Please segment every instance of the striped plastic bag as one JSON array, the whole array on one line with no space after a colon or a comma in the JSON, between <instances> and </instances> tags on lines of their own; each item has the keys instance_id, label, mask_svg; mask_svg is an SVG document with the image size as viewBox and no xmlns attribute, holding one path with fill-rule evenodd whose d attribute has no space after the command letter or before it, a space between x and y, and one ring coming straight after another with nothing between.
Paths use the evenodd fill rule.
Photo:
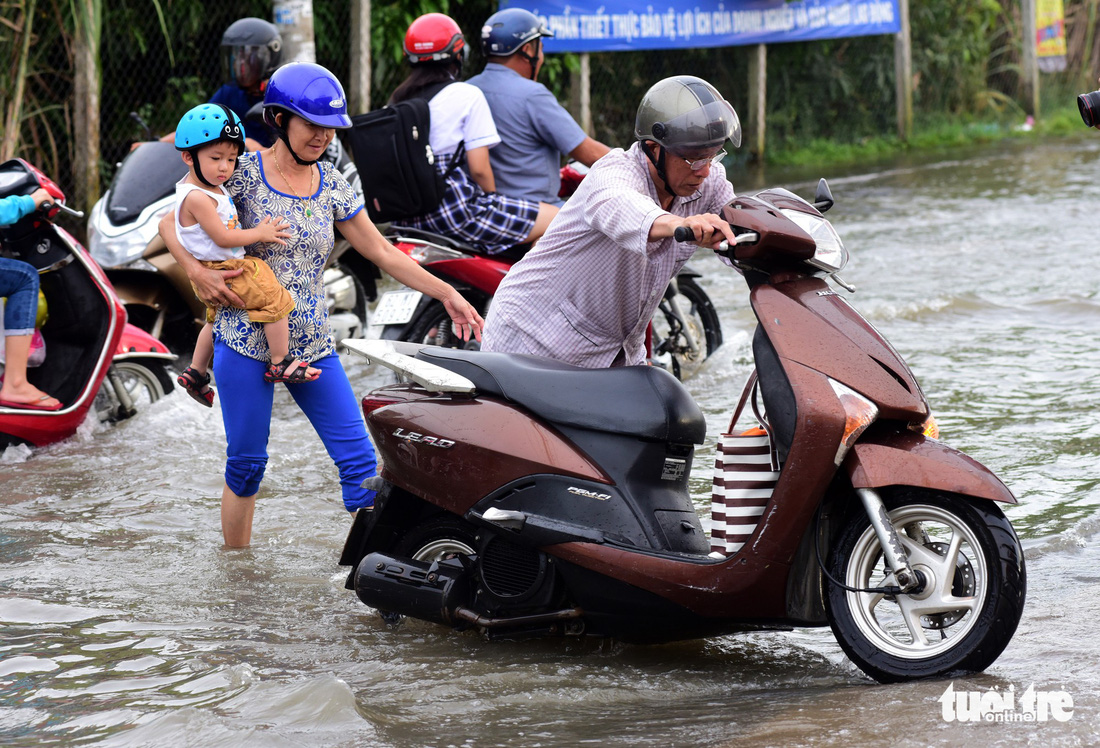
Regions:
<instances>
[{"instance_id":1,"label":"striped plastic bag","mask_svg":"<svg viewBox=\"0 0 1100 748\"><path fill-rule=\"evenodd\" d=\"M737 434L728 433L720 435L717 447L713 481L711 537L711 552L732 556L747 542L757 525L779 477L779 472L775 465L770 436L762 429L753 429Z\"/></svg>"},{"instance_id":2,"label":"striped plastic bag","mask_svg":"<svg viewBox=\"0 0 1100 748\"><path fill-rule=\"evenodd\" d=\"M768 432L767 419L760 411L757 400L757 376L755 370L747 382L727 433L721 434L717 444L713 478L711 536L711 556L726 556L736 554L755 531L780 475L778 456ZM759 427L735 433L734 427L746 404L750 403Z\"/></svg>"}]
</instances>

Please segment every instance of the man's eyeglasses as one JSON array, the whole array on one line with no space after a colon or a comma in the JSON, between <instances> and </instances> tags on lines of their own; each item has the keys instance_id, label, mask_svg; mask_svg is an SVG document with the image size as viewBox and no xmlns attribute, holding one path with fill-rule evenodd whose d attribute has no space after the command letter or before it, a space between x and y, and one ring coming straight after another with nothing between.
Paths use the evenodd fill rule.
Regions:
<instances>
[{"instance_id":1,"label":"man's eyeglasses","mask_svg":"<svg viewBox=\"0 0 1100 748\"><path fill-rule=\"evenodd\" d=\"M693 171L700 171L709 165L720 162L727 154L726 150L722 150L711 157L694 160L679 156L675 156L689 165L689 168Z\"/></svg>"}]
</instances>

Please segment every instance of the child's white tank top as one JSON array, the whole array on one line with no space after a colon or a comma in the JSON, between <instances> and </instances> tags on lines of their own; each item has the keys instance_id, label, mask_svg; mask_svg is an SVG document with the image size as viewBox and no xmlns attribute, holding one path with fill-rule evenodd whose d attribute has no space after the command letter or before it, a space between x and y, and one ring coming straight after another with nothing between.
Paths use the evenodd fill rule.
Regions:
<instances>
[{"instance_id":1,"label":"child's white tank top","mask_svg":"<svg viewBox=\"0 0 1100 748\"><path fill-rule=\"evenodd\" d=\"M225 188L219 185L216 193L187 182L185 177L176 184L175 219L175 226L177 238L190 254L200 261L221 261L244 257L244 247L223 248L217 245L197 222L191 226L182 226L180 222L180 209L185 198L192 191L198 191L214 201L219 218L227 228L236 228L238 224L237 212L231 198Z\"/></svg>"}]
</instances>

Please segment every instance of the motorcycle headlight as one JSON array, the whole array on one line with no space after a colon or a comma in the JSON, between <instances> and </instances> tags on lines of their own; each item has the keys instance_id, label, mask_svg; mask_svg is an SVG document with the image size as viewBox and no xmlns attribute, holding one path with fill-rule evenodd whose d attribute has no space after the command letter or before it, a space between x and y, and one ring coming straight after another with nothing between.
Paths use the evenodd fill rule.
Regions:
<instances>
[{"instance_id":1,"label":"motorcycle headlight","mask_svg":"<svg viewBox=\"0 0 1100 748\"><path fill-rule=\"evenodd\" d=\"M330 311L337 309L349 310L354 308L356 300L356 290L354 280L338 268L327 268L323 274L323 280L326 297L326 303Z\"/></svg>"},{"instance_id":2,"label":"motorcycle headlight","mask_svg":"<svg viewBox=\"0 0 1100 748\"><path fill-rule=\"evenodd\" d=\"M780 209L781 213L805 231L814 239L816 246L815 256L806 262L830 273L839 272L846 264L848 260L848 254L839 236L829 221L822 217L791 209Z\"/></svg>"}]
</instances>

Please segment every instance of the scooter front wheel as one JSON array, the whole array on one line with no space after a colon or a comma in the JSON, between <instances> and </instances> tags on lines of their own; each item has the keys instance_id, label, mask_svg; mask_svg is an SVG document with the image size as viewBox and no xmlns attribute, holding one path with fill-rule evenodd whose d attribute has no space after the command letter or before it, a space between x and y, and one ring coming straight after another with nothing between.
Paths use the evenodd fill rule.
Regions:
<instances>
[{"instance_id":1,"label":"scooter front wheel","mask_svg":"<svg viewBox=\"0 0 1100 748\"><path fill-rule=\"evenodd\" d=\"M1022 615L1026 586L1023 552L1014 530L995 503L949 494L911 490L885 499L885 504L914 570L921 571L925 584L908 594L893 594L847 590L827 580L826 609L835 637L848 656L865 672L882 683L985 670L1007 646ZM857 513L840 532L828 564L831 575L846 586L861 590L897 585L886 563L878 539L865 514Z\"/></svg>"},{"instance_id":2,"label":"scooter front wheel","mask_svg":"<svg viewBox=\"0 0 1100 748\"><path fill-rule=\"evenodd\" d=\"M95 398L94 406L98 419L102 422L116 422L127 418L142 410L172 391L174 387L172 377L167 370L165 362L159 360L129 360L112 363L112 370L115 380L105 378ZM119 387L125 392L125 396L130 402L124 403L119 391Z\"/></svg>"}]
</instances>

